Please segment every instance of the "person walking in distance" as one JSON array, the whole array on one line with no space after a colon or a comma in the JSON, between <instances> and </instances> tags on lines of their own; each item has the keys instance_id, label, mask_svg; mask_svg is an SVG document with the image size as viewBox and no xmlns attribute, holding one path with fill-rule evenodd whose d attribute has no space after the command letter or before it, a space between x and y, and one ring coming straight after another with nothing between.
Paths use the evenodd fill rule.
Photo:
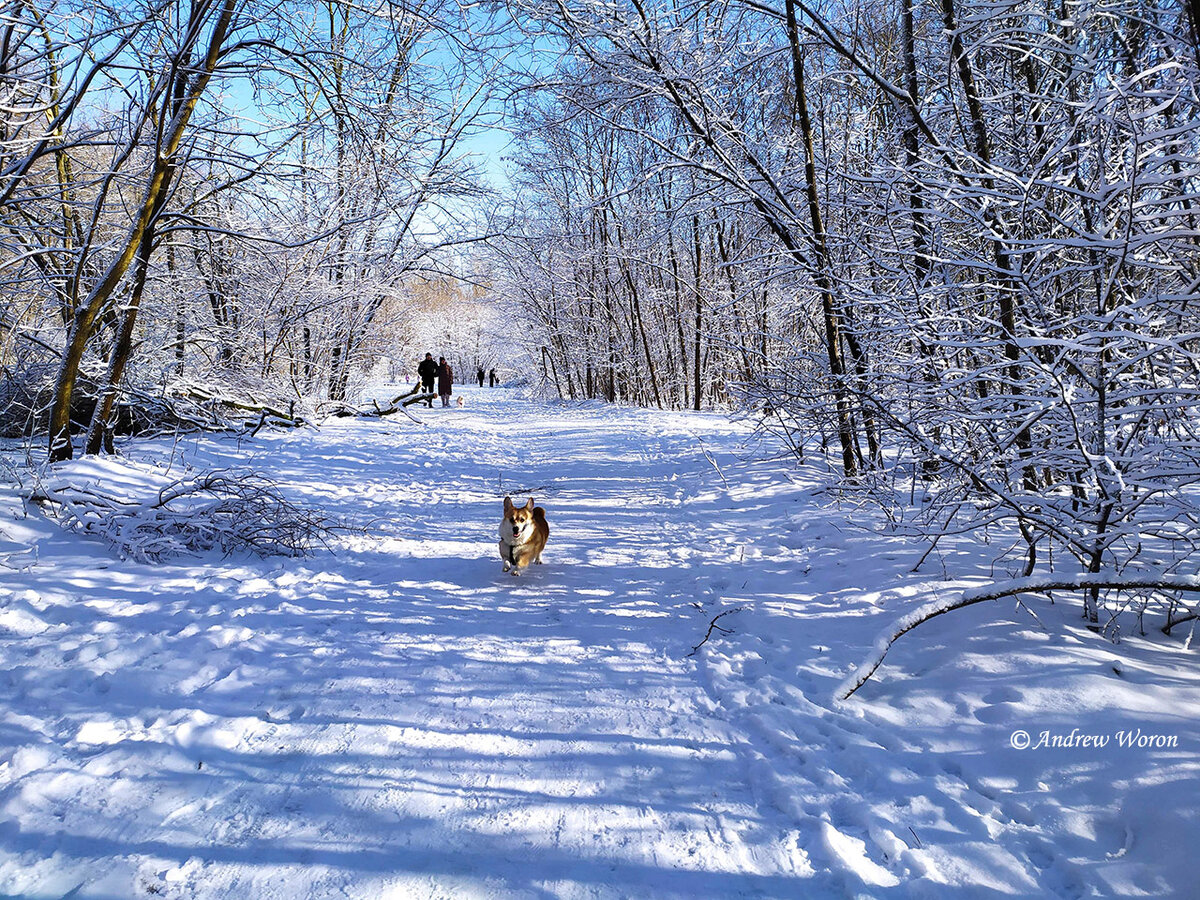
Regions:
<instances>
[{"instance_id":1,"label":"person walking in distance","mask_svg":"<svg viewBox=\"0 0 1200 900\"><path fill-rule=\"evenodd\" d=\"M483 388L485 381L485 373L483 368L479 366L477 373L477 378L479 386Z\"/></svg>"},{"instance_id":2,"label":"person walking in distance","mask_svg":"<svg viewBox=\"0 0 1200 900\"><path fill-rule=\"evenodd\" d=\"M427 352L424 359L419 363L417 371L418 377L421 383L422 393L432 395L434 390L434 380L438 373L438 366L432 359L432 354ZM427 402L427 407L432 408L432 397L431 395Z\"/></svg>"},{"instance_id":3,"label":"person walking in distance","mask_svg":"<svg viewBox=\"0 0 1200 900\"><path fill-rule=\"evenodd\" d=\"M498 383L498 379L496 375L495 369L494 368L489 371L489 386L494 387Z\"/></svg>"},{"instance_id":4,"label":"person walking in distance","mask_svg":"<svg viewBox=\"0 0 1200 900\"><path fill-rule=\"evenodd\" d=\"M444 357L439 357L439 361L437 369L438 393L442 401L443 407L449 407L452 391L453 373L451 367Z\"/></svg>"}]
</instances>

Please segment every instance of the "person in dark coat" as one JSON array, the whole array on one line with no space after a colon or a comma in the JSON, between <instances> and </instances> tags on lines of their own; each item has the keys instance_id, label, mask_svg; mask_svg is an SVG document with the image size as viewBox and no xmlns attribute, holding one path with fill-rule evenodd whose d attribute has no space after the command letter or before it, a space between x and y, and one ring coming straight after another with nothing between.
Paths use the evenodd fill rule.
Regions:
<instances>
[{"instance_id":1,"label":"person in dark coat","mask_svg":"<svg viewBox=\"0 0 1200 900\"><path fill-rule=\"evenodd\" d=\"M483 388L485 381L485 374L484 370L481 366L477 372L477 378L479 386Z\"/></svg>"},{"instance_id":2,"label":"person in dark coat","mask_svg":"<svg viewBox=\"0 0 1200 900\"><path fill-rule=\"evenodd\" d=\"M426 353L424 359L418 365L417 372L423 393L432 395L434 391L434 380L438 373L438 366L432 359L431 353ZM427 402L427 407L432 408L432 396Z\"/></svg>"},{"instance_id":3,"label":"person in dark coat","mask_svg":"<svg viewBox=\"0 0 1200 900\"><path fill-rule=\"evenodd\" d=\"M494 387L498 383L498 379L496 374L495 369L491 369L489 373L489 386Z\"/></svg>"},{"instance_id":4,"label":"person in dark coat","mask_svg":"<svg viewBox=\"0 0 1200 900\"><path fill-rule=\"evenodd\" d=\"M437 369L438 393L442 401L442 405L446 407L450 406L450 397L452 393L453 372L449 364L444 357L439 357L439 361Z\"/></svg>"}]
</instances>

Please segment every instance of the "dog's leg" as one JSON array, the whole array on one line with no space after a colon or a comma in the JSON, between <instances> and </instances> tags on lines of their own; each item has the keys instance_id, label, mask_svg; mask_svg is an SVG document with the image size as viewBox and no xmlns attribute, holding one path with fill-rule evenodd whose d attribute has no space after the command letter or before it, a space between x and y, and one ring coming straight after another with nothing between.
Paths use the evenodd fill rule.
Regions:
<instances>
[{"instance_id":1,"label":"dog's leg","mask_svg":"<svg viewBox=\"0 0 1200 900\"><path fill-rule=\"evenodd\" d=\"M502 572L508 572L510 568L510 563L508 558L508 554L506 551L504 541L499 541L499 553L502 559L503 567Z\"/></svg>"},{"instance_id":2,"label":"dog's leg","mask_svg":"<svg viewBox=\"0 0 1200 900\"><path fill-rule=\"evenodd\" d=\"M517 576L530 564L530 556L528 548L524 548L520 551L514 550L513 555L513 564L512 575Z\"/></svg>"}]
</instances>

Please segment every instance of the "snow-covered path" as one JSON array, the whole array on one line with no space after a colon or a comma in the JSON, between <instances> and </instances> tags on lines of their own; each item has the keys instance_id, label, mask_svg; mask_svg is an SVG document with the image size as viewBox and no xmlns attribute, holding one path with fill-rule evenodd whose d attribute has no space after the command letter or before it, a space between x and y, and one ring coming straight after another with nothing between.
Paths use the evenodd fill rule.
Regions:
<instances>
[{"instance_id":1,"label":"snow-covered path","mask_svg":"<svg viewBox=\"0 0 1200 900\"><path fill-rule=\"evenodd\" d=\"M38 569L7 612L5 623L26 622L24 660L1 676L30 711L7 719L4 744L30 744L8 766L7 820L0 824L0 892L102 896L316 897L331 896L793 896L806 859L777 815L758 810L727 724L717 717L685 654L704 634L695 607L698 565L713 568L737 548L736 535L704 532L682 505L720 482L698 439L678 425L640 413L597 424L587 411L528 420L481 391L466 409L418 411L430 428L404 422L331 424L316 434L188 445L175 465L249 465L285 482L302 501L370 527L338 550L301 561L179 562L153 570L108 559L105 547L47 535L42 542L69 544L54 570ZM546 564L518 579L503 575L494 545L502 492L533 493L548 507L553 531ZM49 700L67 706L43 717L32 709ZM58 683L32 683L25 677L48 672Z\"/></svg>"},{"instance_id":2,"label":"snow-covered path","mask_svg":"<svg viewBox=\"0 0 1200 900\"><path fill-rule=\"evenodd\" d=\"M1158 867L1156 807L1196 777L1197 681L1179 676L1170 688L1133 645L1121 679L1068 631L1049 641L1015 613L970 612L890 670L903 687L866 690L852 708L836 709L829 696L887 618L930 591L928 577L906 574L921 549L842 527L854 511L836 508L779 464L752 461L746 430L716 417L516 402L504 391L467 391L467 408L416 410L425 423L350 421L242 442L207 437L137 443L128 453L175 467L247 466L279 480L296 500L363 526L305 560L179 559L154 567L117 560L105 546L59 532L38 517L6 517L11 544L36 543L37 563L0 574L0 896L117 898L756 897L1167 896L1186 889ZM1013 726L1072 725L1068 712L1094 710L1086 725L1153 724L1181 736L1185 752L1025 756L1006 745ZM495 541L503 494L538 497L553 528L544 565L517 579L502 574ZM742 606L730 634L688 658L716 612ZM1195 820L1170 825L1172 838L1187 842L1200 831Z\"/></svg>"}]
</instances>

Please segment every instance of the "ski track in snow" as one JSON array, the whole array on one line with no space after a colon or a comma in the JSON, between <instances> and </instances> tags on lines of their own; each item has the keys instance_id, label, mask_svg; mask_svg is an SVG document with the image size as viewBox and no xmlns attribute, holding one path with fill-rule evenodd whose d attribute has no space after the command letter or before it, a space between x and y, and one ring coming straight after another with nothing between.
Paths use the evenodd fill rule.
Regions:
<instances>
[{"instance_id":1,"label":"ski track in snow","mask_svg":"<svg viewBox=\"0 0 1200 900\"><path fill-rule=\"evenodd\" d=\"M36 562L0 571L0 896L117 898L468 897L540 898L1188 896L1186 860L1170 862L1200 836L1200 826L1179 791L1194 799L1200 689L1135 638L1116 651L1081 634L1065 604L1039 609L1048 632L1011 607L973 608L898 645L879 676L846 705L830 697L887 620L959 583L908 572L924 548L849 523L868 514L835 504L806 470L756 460L747 430L716 416L518 402L506 391L466 390L466 409L414 410L424 422L344 421L306 432L132 443L125 452L175 469L247 466L277 479L295 500L362 526L306 559L178 558L156 567L117 560L107 548L5 507L3 553L36 542ZM502 497L507 493L545 505L551 527L546 563L517 578L502 574L495 541ZM1180 737L1175 750L1015 751L1007 744L1012 728L1067 730L1080 722L1091 732L1133 727ZM687 658L717 612L741 607L701 651Z\"/></svg>"}]
</instances>

